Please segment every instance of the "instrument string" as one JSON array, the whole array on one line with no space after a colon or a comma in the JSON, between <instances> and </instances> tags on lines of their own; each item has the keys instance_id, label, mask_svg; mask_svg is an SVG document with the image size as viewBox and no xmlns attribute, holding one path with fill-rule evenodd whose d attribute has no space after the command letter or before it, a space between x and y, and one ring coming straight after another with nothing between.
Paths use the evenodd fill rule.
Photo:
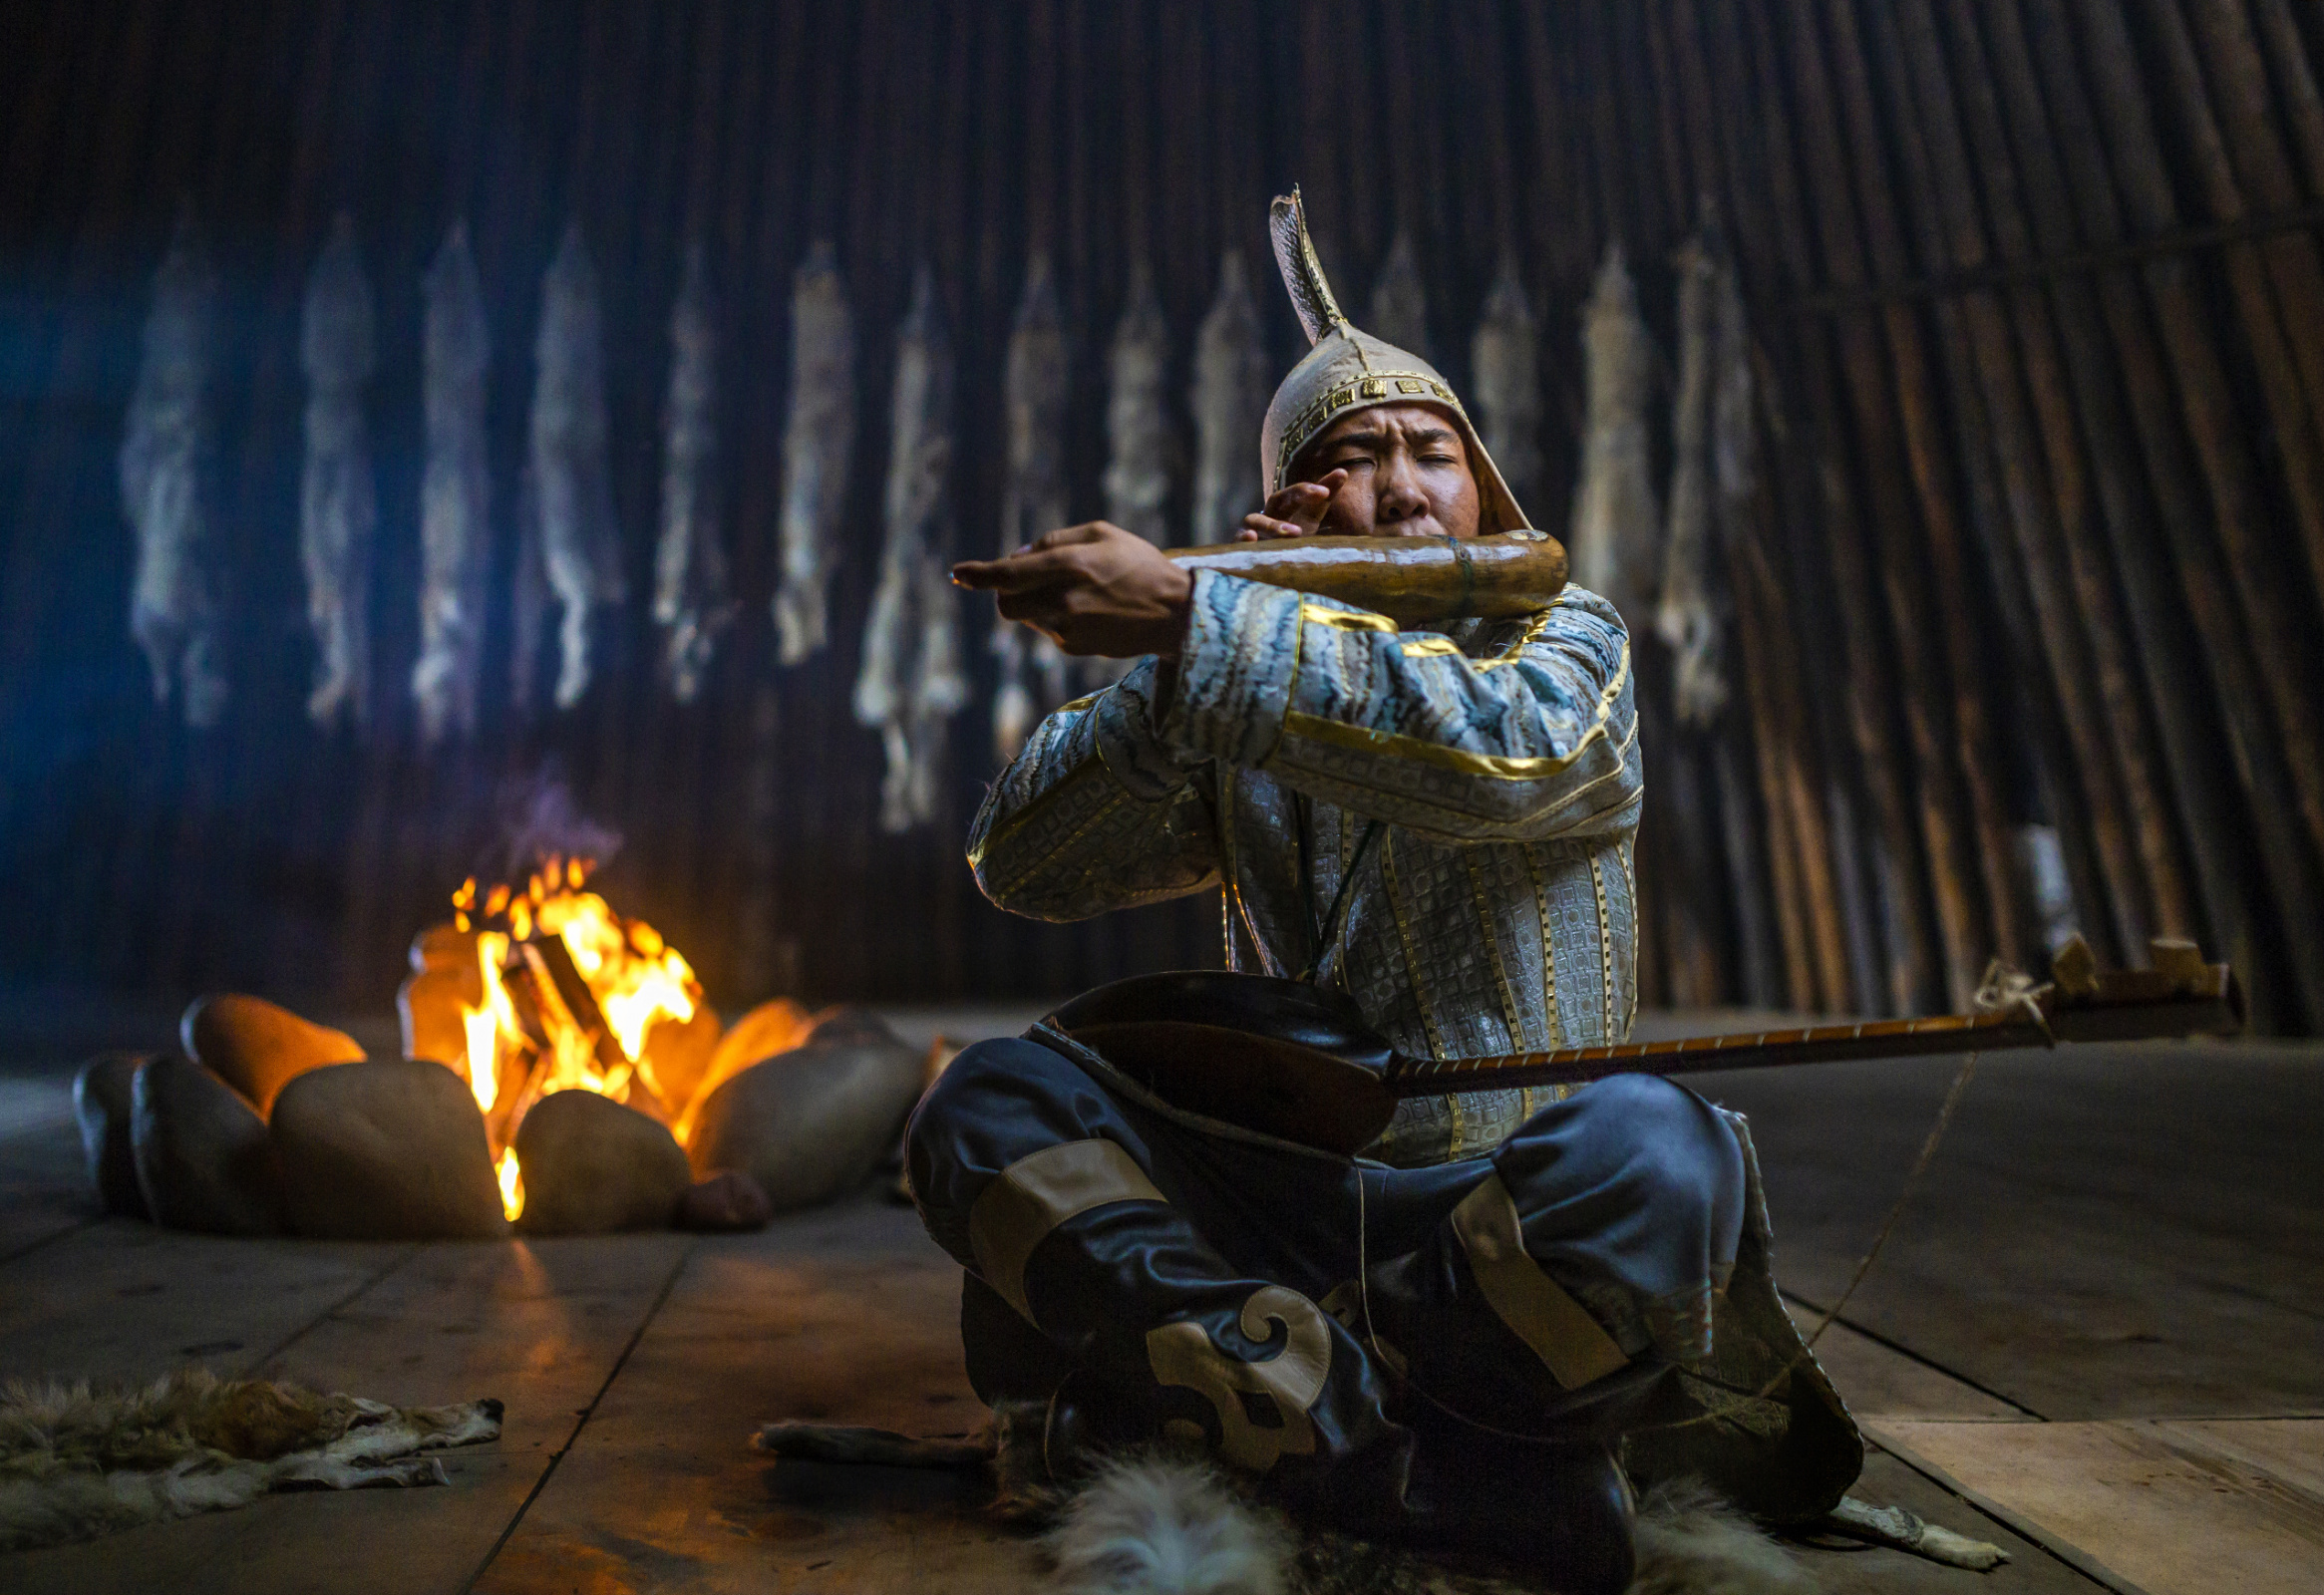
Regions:
<instances>
[{"instance_id":1,"label":"instrument string","mask_svg":"<svg viewBox=\"0 0 2324 1595\"><path fill-rule=\"evenodd\" d=\"M1837 1318L1882 1251L1933 1157L1975 1073L1980 1054L1969 1053L1948 1090L1932 1125L1896 1199L1891 1206L1873 1240L1837 1299L1825 1311L1812 1332L1804 1337L1803 1349L1757 1395L1764 1400L1792 1374Z\"/></svg>"}]
</instances>

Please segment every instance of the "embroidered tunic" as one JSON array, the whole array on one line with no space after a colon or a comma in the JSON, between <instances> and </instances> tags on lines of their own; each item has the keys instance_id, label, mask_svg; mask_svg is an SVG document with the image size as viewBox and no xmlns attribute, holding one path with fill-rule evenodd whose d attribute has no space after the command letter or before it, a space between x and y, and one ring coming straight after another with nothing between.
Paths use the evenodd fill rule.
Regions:
<instances>
[{"instance_id":1,"label":"embroidered tunic","mask_svg":"<svg viewBox=\"0 0 2324 1595\"><path fill-rule=\"evenodd\" d=\"M1210 571L1197 572L1172 704L1158 721L1155 660L1145 660L1114 686L1056 711L995 783L973 825L968 858L995 904L1035 918L1069 920L1220 886L1228 967L1287 977L1318 967L1400 1051L1439 1058L1624 1040L1636 1008L1633 849L1642 791L1627 630L1610 603L1576 587L1530 619L1402 631L1384 615ZM1403 1166L1485 1154L1562 1088L1410 1100L1370 1155ZM1332 934L1331 909L1349 875L1341 929Z\"/></svg>"}]
</instances>

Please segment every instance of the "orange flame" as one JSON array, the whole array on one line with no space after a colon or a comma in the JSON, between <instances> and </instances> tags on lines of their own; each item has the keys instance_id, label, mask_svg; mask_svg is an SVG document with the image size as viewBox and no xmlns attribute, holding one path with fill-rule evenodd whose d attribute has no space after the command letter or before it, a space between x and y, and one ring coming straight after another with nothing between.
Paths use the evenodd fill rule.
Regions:
<instances>
[{"instance_id":1,"label":"orange flame","mask_svg":"<svg viewBox=\"0 0 2324 1595\"><path fill-rule=\"evenodd\" d=\"M505 1218L513 1223L520 1215L524 1204L524 1191L516 1152L512 1146L501 1151L496 1170Z\"/></svg>"},{"instance_id":2,"label":"orange flame","mask_svg":"<svg viewBox=\"0 0 2324 1595\"><path fill-rule=\"evenodd\" d=\"M462 1007L470 1085L481 1112L490 1116L500 1104L502 1060L532 1049L501 977L517 944L543 933L560 938L627 1065L606 1066L591 1038L569 1024L550 1027L548 1056L540 1060L530 1095L512 1105L517 1114L536 1097L573 1088L608 1095L624 1093L634 1077L659 1094L644 1055L647 1033L663 1018L683 1024L696 1016L703 992L687 960L650 925L618 916L600 895L583 889L593 861L550 857L530 875L520 891L498 883L485 893L481 912L489 920L505 915L507 929L480 930L476 940L482 1004ZM522 1184L516 1156L510 1147L500 1152L497 1166L505 1211L512 1220L522 1210ZM472 878L454 896L463 929L480 894ZM512 1139L516 1121L512 1113L499 1135Z\"/></svg>"}]
</instances>

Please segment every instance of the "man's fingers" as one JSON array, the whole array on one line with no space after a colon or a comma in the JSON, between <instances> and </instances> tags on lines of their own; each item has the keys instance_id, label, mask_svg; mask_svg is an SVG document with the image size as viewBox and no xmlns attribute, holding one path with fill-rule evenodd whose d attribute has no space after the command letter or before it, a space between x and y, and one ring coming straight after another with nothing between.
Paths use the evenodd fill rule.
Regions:
<instances>
[{"instance_id":1,"label":"man's fingers","mask_svg":"<svg viewBox=\"0 0 2324 1595\"><path fill-rule=\"evenodd\" d=\"M1046 548L1038 547L994 561L960 561L951 568L955 583L972 589L1004 592L1025 591L1054 585L1076 578L1085 568L1086 557L1077 545L1065 544Z\"/></svg>"},{"instance_id":2,"label":"man's fingers","mask_svg":"<svg viewBox=\"0 0 2324 1595\"><path fill-rule=\"evenodd\" d=\"M1254 540L1293 537L1304 535L1307 529L1296 521L1281 519L1255 512L1245 516L1236 540Z\"/></svg>"},{"instance_id":3,"label":"man's fingers","mask_svg":"<svg viewBox=\"0 0 2324 1595\"><path fill-rule=\"evenodd\" d=\"M1263 514L1278 519L1294 518L1304 510L1320 511L1329 501L1330 492L1317 483L1300 482L1287 485L1270 495L1264 507Z\"/></svg>"},{"instance_id":4,"label":"man's fingers","mask_svg":"<svg viewBox=\"0 0 2324 1595\"><path fill-rule=\"evenodd\" d=\"M1102 520L1054 529L1037 538L1025 551L1045 551L1050 549L1101 540L1109 536L1128 535L1121 528Z\"/></svg>"}]
</instances>

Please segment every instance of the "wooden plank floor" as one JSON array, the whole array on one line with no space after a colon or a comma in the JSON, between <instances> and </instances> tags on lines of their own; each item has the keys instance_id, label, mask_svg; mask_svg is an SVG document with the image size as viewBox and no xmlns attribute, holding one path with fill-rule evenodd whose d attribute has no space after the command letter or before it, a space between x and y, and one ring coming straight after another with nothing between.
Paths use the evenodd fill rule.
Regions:
<instances>
[{"instance_id":1,"label":"wooden plank floor","mask_svg":"<svg viewBox=\"0 0 2324 1595\"><path fill-rule=\"evenodd\" d=\"M955 1346L956 1273L904 1210L869 1197L740 1237L641 1236L487 1244L375 1246L175 1236L88 1211L63 1094L70 1052L45 1048L0 1064L0 1373L146 1377L187 1359L415 1404L496 1395L508 1406L500 1442L448 1454L451 1488L276 1496L247 1509L0 1560L0 1586L13 1591L683 1591L1015 1590L1038 1580L1034 1547L982 1520L971 1485L948 1475L764 1462L746 1444L755 1425L774 1418L831 1419L933 1434L969 1430L979 1418ZM2324 1143L2324 1048L2235 1047L1990 1059L1886 1255L1820 1352L1877 1442L1859 1493L2006 1546L2014 1560L1981 1578L1889 1551L1802 1550L1828 1587L1880 1592L2192 1591L2194 1573L2236 1566L2252 1590L2315 1587L2324 1575L2324 1197L2310 1148ZM1805 1319L1838 1287L1885 1212L1952 1067L1929 1061L1720 1080L1713 1094L1751 1112L1768 1170L1783 1276Z\"/></svg>"}]
</instances>

